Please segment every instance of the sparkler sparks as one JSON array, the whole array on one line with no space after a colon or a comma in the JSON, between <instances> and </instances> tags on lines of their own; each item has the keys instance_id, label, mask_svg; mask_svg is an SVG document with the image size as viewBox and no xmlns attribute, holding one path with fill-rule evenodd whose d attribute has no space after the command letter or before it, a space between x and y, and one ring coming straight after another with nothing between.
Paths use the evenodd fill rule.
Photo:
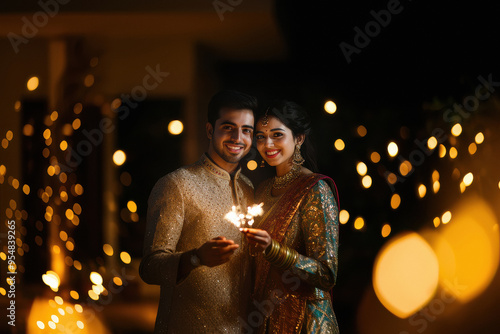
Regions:
<instances>
[{"instance_id":1,"label":"sparkler sparks","mask_svg":"<svg viewBox=\"0 0 500 334\"><path fill-rule=\"evenodd\" d=\"M254 224L254 217L262 215L263 211L262 207L263 203L249 207L248 207L246 212L243 212L240 207L232 206L232 210L226 214L224 218L230 222L235 226L239 228L250 227Z\"/></svg>"}]
</instances>

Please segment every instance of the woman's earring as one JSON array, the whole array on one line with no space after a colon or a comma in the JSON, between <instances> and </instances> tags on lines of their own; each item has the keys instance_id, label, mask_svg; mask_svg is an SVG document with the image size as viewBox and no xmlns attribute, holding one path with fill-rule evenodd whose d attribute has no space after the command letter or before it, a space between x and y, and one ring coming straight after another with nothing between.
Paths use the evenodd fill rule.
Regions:
<instances>
[{"instance_id":1,"label":"woman's earring","mask_svg":"<svg viewBox=\"0 0 500 334\"><path fill-rule=\"evenodd\" d=\"M301 156L300 149L301 146L298 144L296 144L292 160L293 164L298 165L302 165L305 161L303 157Z\"/></svg>"},{"instance_id":2,"label":"woman's earring","mask_svg":"<svg viewBox=\"0 0 500 334\"><path fill-rule=\"evenodd\" d=\"M260 165L260 167L265 167L265 163L264 159L263 159Z\"/></svg>"}]
</instances>

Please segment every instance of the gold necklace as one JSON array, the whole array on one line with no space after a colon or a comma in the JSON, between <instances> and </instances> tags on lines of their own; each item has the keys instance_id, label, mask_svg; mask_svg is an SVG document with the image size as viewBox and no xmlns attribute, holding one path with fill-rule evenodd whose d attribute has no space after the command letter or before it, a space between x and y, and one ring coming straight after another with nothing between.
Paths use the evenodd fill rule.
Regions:
<instances>
[{"instance_id":1,"label":"gold necklace","mask_svg":"<svg viewBox=\"0 0 500 334\"><path fill-rule=\"evenodd\" d=\"M301 169L299 165L294 165L291 170L284 175L282 176L275 176L273 182L273 188L277 189L281 189L285 188L293 182L296 178L300 176L301 172Z\"/></svg>"}]
</instances>

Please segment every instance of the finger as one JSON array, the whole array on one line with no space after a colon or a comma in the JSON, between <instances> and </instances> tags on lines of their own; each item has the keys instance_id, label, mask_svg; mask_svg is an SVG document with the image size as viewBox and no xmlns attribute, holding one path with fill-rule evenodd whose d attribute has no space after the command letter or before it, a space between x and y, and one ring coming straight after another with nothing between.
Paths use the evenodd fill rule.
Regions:
<instances>
[{"instance_id":1,"label":"finger","mask_svg":"<svg viewBox=\"0 0 500 334\"><path fill-rule=\"evenodd\" d=\"M219 256L227 254L231 254L235 252L238 247L239 249L239 245L233 245L223 248L219 248L217 249L217 253Z\"/></svg>"},{"instance_id":2,"label":"finger","mask_svg":"<svg viewBox=\"0 0 500 334\"><path fill-rule=\"evenodd\" d=\"M263 236L257 235L247 234L246 236L249 241L251 240L252 241L259 243L267 243L267 238Z\"/></svg>"},{"instance_id":3,"label":"finger","mask_svg":"<svg viewBox=\"0 0 500 334\"><path fill-rule=\"evenodd\" d=\"M209 242L211 246L212 247L224 247L229 245L233 245L234 243L234 241L232 240L210 240Z\"/></svg>"},{"instance_id":4,"label":"finger","mask_svg":"<svg viewBox=\"0 0 500 334\"><path fill-rule=\"evenodd\" d=\"M225 240L227 239L223 236L219 236L217 237L210 240Z\"/></svg>"},{"instance_id":5,"label":"finger","mask_svg":"<svg viewBox=\"0 0 500 334\"><path fill-rule=\"evenodd\" d=\"M254 229L248 228L244 230L246 231L241 231L246 235L250 235L266 237L269 234L266 231L258 229Z\"/></svg>"},{"instance_id":6,"label":"finger","mask_svg":"<svg viewBox=\"0 0 500 334\"><path fill-rule=\"evenodd\" d=\"M265 231L261 229L249 228L245 228L248 233L255 234L261 234L265 232Z\"/></svg>"},{"instance_id":7,"label":"finger","mask_svg":"<svg viewBox=\"0 0 500 334\"><path fill-rule=\"evenodd\" d=\"M220 250L224 252L229 251L234 251L239 248L239 245L237 244L233 244L235 245L226 246L228 247L219 248Z\"/></svg>"}]
</instances>

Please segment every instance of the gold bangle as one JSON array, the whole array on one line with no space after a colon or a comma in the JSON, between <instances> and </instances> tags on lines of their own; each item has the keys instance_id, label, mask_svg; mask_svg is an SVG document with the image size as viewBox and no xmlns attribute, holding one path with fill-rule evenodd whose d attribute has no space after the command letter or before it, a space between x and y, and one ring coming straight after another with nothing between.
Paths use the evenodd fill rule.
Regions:
<instances>
[{"instance_id":1,"label":"gold bangle","mask_svg":"<svg viewBox=\"0 0 500 334\"><path fill-rule=\"evenodd\" d=\"M284 246L286 247L281 247L281 252L279 260L277 261L276 266L280 268L284 265L289 253L290 252L288 247Z\"/></svg>"},{"instance_id":2,"label":"gold bangle","mask_svg":"<svg viewBox=\"0 0 500 334\"><path fill-rule=\"evenodd\" d=\"M298 252L294 250L291 250L291 254L288 264L287 262L287 266L286 269L290 268L296 261L298 257Z\"/></svg>"},{"instance_id":3,"label":"gold bangle","mask_svg":"<svg viewBox=\"0 0 500 334\"><path fill-rule=\"evenodd\" d=\"M271 243L271 247L269 251L267 253L267 248L266 251L265 250L264 255L265 259L271 262L275 261L275 258L279 255L280 249L280 244L274 240L272 239Z\"/></svg>"},{"instance_id":4,"label":"gold bangle","mask_svg":"<svg viewBox=\"0 0 500 334\"><path fill-rule=\"evenodd\" d=\"M277 257L275 261L272 262L275 266L281 269L284 265L289 255L289 248L285 246L282 246L280 250L279 256Z\"/></svg>"},{"instance_id":5,"label":"gold bangle","mask_svg":"<svg viewBox=\"0 0 500 334\"><path fill-rule=\"evenodd\" d=\"M270 254L268 254L268 258L270 261L274 261L277 257L279 255L280 249L280 244L274 240L272 240L272 248Z\"/></svg>"},{"instance_id":6,"label":"gold bangle","mask_svg":"<svg viewBox=\"0 0 500 334\"><path fill-rule=\"evenodd\" d=\"M290 255L290 250L287 246L284 259L278 264L280 269L285 269L289 261L291 254Z\"/></svg>"},{"instance_id":7,"label":"gold bangle","mask_svg":"<svg viewBox=\"0 0 500 334\"><path fill-rule=\"evenodd\" d=\"M295 250L288 248L288 253L286 258L283 264L280 268L284 270L285 270L291 267L295 262L298 256L298 254Z\"/></svg>"},{"instance_id":8,"label":"gold bangle","mask_svg":"<svg viewBox=\"0 0 500 334\"><path fill-rule=\"evenodd\" d=\"M280 268L285 269L288 267L288 262L289 264L292 253L291 255L291 249L287 247L286 252L286 256L283 262L280 266Z\"/></svg>"},{"instance_id":9,"label":"gold bangle","mask_svg":"<svg viewBox=\"0 0 500 334\"><path fill-rule=\"evenodd\" d=\"M294 250L286 246L283 246L279 243L273 239L272 239L270 248L264 251L264 258L269 262L275 266L280 269L287 269L292 266L295 262L299 254Z\"/></svg>"},{"instance_id":10,"label":"gold bangle","mask_svg":"<svg viewBox=\"0 0 500 334\"><path fill-rule=\"evenodd\" d=\"M286 265L286 264L289 260L291 253L290 254L290 249L289 247L285 247L285 254L284 258L280 264L280 268L284 268Z\"/></svg>"}]
</instances>

